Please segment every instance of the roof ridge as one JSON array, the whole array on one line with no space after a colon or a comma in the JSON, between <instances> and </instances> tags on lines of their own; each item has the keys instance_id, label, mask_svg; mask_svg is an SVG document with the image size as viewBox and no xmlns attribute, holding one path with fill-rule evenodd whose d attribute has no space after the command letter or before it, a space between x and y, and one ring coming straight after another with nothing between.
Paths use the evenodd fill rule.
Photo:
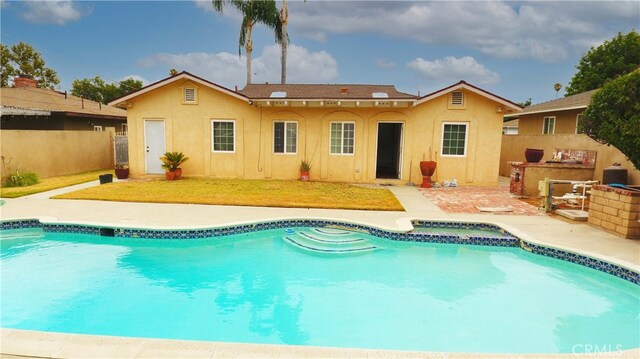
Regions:
<instances>
[{"instance_id":1,"label":"roof ridge","mask_svg":"<svg viewBox=\"0 0 640 359\"><path fill-rule=\"evenodd\" d=\"M597 91L599 89L595 89L593 90L585 91L577 94L566 96L559 98L549 100L530 105L530 106L527 107L539 106L537 105L542 105L558 101L560 101L572 98L578 96L588 94L588 93Z\"/></svg>"}]
</instances>

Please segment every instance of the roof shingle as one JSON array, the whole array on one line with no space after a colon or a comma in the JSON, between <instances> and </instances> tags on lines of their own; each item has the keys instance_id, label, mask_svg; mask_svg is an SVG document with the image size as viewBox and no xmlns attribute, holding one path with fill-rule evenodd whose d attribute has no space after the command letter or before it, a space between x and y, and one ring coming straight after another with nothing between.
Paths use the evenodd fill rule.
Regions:
<instances>
[{"instance_id":1,"label":"roof shingle","mask_svg":"<svg viewBox=\"0 0 640 359\"><path fill-rule=\"evenodd\" d=\"M126 118L126 110L121 109L78 97L48 89L28 87L24 88L2 88L0 94L0 106L5 107L20 109L84 114Z\"/></svg>"},{"instance_id":2,"label":"roof shingle","mask_svg":"<svg viewBox=\"0 0 640 359\"><path fill-rule=\"evenodd\" d=\"M405 99L409 100L416 99L417 96L397 91L394 85L374 85L352 84L248 84L238 92L252 99L261 99L284 98L282 97L272 97L273 93L283 92L286 93L285 98L290 99L333 99L337 100L342 99L379 99L382 97L374 97L374 93L386 93L389 99Z\"/></svg>"},{"instance_id":3,"label":"roof shingle","mask_svg":"<svg viewBox=\"0 0 640 359\"><path fill-rule=\"evenodd\" d=\"M527 107L521 112L516 115L525 115L531 113L537 113L555 110L562 110L579 108L583 107L586 108L590 104L592 95L598 90L593 90L553 100L537 104Z\"/></svg>"}]
</instances>

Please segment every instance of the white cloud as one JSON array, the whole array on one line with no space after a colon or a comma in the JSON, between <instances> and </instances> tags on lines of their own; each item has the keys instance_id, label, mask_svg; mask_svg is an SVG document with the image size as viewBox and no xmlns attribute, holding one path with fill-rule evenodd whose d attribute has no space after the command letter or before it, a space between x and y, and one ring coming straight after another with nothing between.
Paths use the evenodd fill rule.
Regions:
<instances>
[{"instance_id":1,"label":"white cloud","mask_svg":"<svg viewBox=\"0 0 640 359\"><path fill-rule=\"evenodd\" d=\"M588 2L546 1L534 2L454 1L412 2L343 1L339 2L310 2L304 3L292 2L289 6L291 34L298 33L305 37L326 40L328 34L374 33L383 36L414 40L429 44L469 46L493 57L504 58L532 58L547 62L557 61L567 58L570 52L583 53L586 49L583 44L592 44L604 38L610 38L620 29L637 27L640 3L636 1L600 1Z\"/></svg>"},{"instance_id":2,"label":"white cloud","mask_svg":"<svg viewBox=\"0 0 640 359\"><path fill-rule=\"evenodd\" d=\"M27 1L22 3L24 8L21 14L22 18L30 22L37 23L63 25L68 22L77 21L83 16L89 13L89 11L81 9L77 3L73 1Z\"/></svg>"},{"instance_id":3,"label":"white cloud","mask_svg":"<svg viewBox=\"0 0 640 359\"><path fill-rule=\"evenodd\" d=\"M201 9L205 12L212 12L214 11L212 3L212 1L200 0L195 0L194 2L196 7Z\"/></svg>"},{"instance_id":4,"label":"white cloud","mask_svg":"<svg viewBox=\"0 0 640 359\"><path fill-rule=\"evenodd\" d=\"M164 66L168 69L174 68L180 71L187 71L211 81L230 88L235 86L242 87L246 82L246 57L223 52L213 54L211 53L159 54L153 55L138 61L139 65L146 67ZM288 48L287 65L287 83L303 83L308 82L317 83L330 82L338 77L338 68L336 60L326 51L310 52L305 48L291 44ZM279 83L281 70L280 59L280 46L275 44L264 47L262 53L257 55L254 50L252 65L252 82L257 83Z\"/></svg>"},{"instance_id":5,"label":"white cloud","mask_svg":"<svg viewBox=\"0 0 640 359\"><path fill-rule=\"evenodd\" d=\"M375 64L377 67L386 69L395 67L395 64L392 62L388 60L382 59L375 59Z\"/></svg>"},{"instance_id":6,"label":"white cloud","mask_svg":"<svg viewBox=\"0 0 640 359\"><path fill-rule=\"evenodd\" d=\"M428 61L422 58L417 58L406 65L408 68L416 71L426 78L443 82L456 82L460 80L464 80L474 84L490 84L498 82L500 78L498 74L489 70L483 65L479 63L472 57L468 56L460 58L449 56L442 59L438 59L433 61Z\"/></svg>"}]
</instances>

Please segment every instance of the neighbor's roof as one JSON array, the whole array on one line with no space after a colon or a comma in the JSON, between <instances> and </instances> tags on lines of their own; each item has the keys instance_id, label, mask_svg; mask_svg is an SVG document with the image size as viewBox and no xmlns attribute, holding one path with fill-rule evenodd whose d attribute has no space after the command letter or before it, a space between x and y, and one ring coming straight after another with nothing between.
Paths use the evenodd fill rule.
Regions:
<instances>
[{"instance_id":1,"label":"neighbor's roof","mask_svg":"<svg viewBox=\"0 0 640 359\"><path fill-rule=\"evenodd\" d=\"M590 103L593 95L598 89L589 91L541 103L526 107L522 112L505 116L506 117L515 117L523 115L542 113L548 112L561 111L586 108Z\"/></svg>"},{"instance_id":2,"label":"neighbor's roof","mask_svg":"<svg viewBox=\"0 0 640 359\"><path fill-rule=\"evenodd\" d=\"M1 88L0 93L0 103L3 115L49 115L52 113L63 113L67 115L80 115L92 117L100 117L126 120L126 111L71 95L48 89L42 88L26 87L24 88Z\"/></svg>"},{"instance_id":3,"label":"neighbor's roof","mask_svg":"<svg viewBox=\"0 0 640 359\"><path fill-rule=\"evenodd\" d=\"M426 102L450 92L462 89L472 92L492 100L505 106L507 110L517 111L520 112L523 108L518 104L475 86L464 81L460 81L460 82L431 93L421 97L417 100L416 105Z\"/></svg>"},{"instance_id":4,"label":"neighbor's roof","mask_svg":"<svg viewBox=\"0 0 640 359\"><path fill-rule=\"evenodd\" d=\"M402 99L411 100L415 100L417 96L397 91L394 85L341 84L247 84L240 92L249 98L257 100L274 99L319 100L325 99L338 100L342 99L359 100L389 99L396 100Z\"/></svg>"},{"instance_id":5,"label":"neighbor's roof","mask_svg":"<svg viewBox=\"0 0 640 359\"><path fill-rule=\"evenodd\" d=\"M244 95L217 84L209 81L185 71L184 71L176 75L171 76L148 85L134 92L114 100L109 103L110 106L126 106L126 102L129 100L156 89L167 85L177 81L187 79L199 84L222 92L249 103L250 100Z\"/></svg>"}]
</instances>

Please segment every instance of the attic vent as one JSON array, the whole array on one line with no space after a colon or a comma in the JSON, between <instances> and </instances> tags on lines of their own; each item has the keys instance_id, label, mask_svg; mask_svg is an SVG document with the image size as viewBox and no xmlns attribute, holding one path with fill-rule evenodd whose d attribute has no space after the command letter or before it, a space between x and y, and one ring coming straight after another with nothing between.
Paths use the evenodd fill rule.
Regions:
<instances>
[{"instance_id":1,"label":"attic vent","mask_svg":"<svg viewBox=\"0 0 640 359\"><path fill-rule=\"evenodd\" d=\"M285 98L287 95L287 93L282 91L275 91L271 93L270 98Z\"/></svg>"},{"instance_id":2,"label":"attic vent","mask_svg":"<svg viewBox=\"0 0 640 359\"><path fill-rule=\"evenodd\" d=\"M451 105L458 106L462 106L463 104L463 92L461 91L453 91L451 95Z\"/></svg>"},{"instance_id":3,"label":"attic vent","mask_svg":"<svg viewBox=\"0 0 640 359\"><path fill-rule=\"evenodd\" d=\"M389 98L388 93L384 92L373 92L372 94L372 98Z\"/></svg>"},{"instance_id":4,"label":"attic vent","mask_svg":"<svg viewBox=\"0 0 640 359\"><path fill-rule=\"evenodd\" d=\"M348 89L347 87L344 87L340 88L340 94L348 94Z\"/></svg>"},{"instance_id":5,"label":"attic vent","mask_svg":"<svg viewBox=\"0 0 640 359\"><path fill-rule=\"evenodd\" d=\"M196 92L195 88L184 88L184 102L195 102L196 100Z\"/></svg>"}]
</instances>

